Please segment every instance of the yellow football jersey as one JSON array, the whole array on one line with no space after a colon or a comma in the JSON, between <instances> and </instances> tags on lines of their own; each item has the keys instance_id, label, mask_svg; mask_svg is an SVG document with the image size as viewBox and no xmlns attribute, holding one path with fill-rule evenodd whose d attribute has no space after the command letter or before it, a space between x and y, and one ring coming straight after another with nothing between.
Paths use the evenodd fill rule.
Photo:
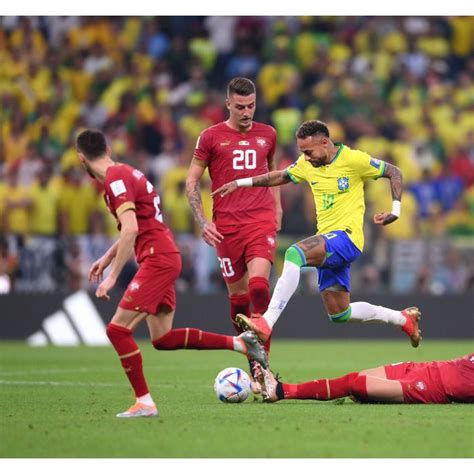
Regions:
<instances>
[{"instance_id":1,"label":"yellow football jersey","mask_svg":"<svg viewBox=\"0 0 474 474\"><path fill-rule=\"evenodd\" d=\"M345 230L357 248L362 251L364 243L363 220L365 210L364 191L364 180L371 178L376 179L383 175L385 163L372 157L367 153L357 150L353 150L340 143L340 148L333 160L327 165L315 168L305 160L305 155L301 155L295 163L286 170L293 183L298 183L302 181L307 181L312 190L316 206L318 234L322 234L338 230Z\"/></svg>"}]
</instances>

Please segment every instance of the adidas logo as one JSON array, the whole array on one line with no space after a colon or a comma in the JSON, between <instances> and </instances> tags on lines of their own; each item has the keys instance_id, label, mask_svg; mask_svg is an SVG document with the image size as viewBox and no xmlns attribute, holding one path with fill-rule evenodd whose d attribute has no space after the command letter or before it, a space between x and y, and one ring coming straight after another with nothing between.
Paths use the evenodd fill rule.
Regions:
<instances>
[{"instance_id":1,"label":"adidas logo","mask_svg":"<svg viewBox=\"0 0 474 474\"><path fill-rule=\"evenodd\" d=\"M27 338L27 344L34 346L45 346L49 344L60 346L76 346L82 344L94 346L101 346L109 344L104 323L86 291L79 291L64 299L63 304L63 308L45 318L42 325L42 329L33 334Z\"/></svg>"}]
</instances>

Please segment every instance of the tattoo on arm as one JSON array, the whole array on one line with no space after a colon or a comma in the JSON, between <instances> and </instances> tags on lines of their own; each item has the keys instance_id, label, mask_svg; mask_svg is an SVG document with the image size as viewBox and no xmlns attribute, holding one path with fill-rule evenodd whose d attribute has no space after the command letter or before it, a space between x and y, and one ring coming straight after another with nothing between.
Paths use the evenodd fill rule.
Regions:
<instances>
[{"instance_id":1,"label":"tattoo on arm","mask_svg":"<svg viewBox=\"0 0 474 474\"><path fill-rule=\"evenodd\" d=\"M298 247L299 247L303 250L305 254L308 254L311 250L319 245L324 242L324 238L318 235L314 235L308 238L307 238L302 241L298 242Z\"/></svg>"},{"instance_id":2,"label":"tattoo on arm","mask_svg":"<svg viewBox=\"0 0 474 474\"><path fill-rule=\"evenodd\" d=\"M271 172L261 175L253 177L253 187L267 187L278 186L284 184L289 183L291 180L285 171L271 171Z\"/></svg>"},{"instance_id":3,"label":"tattoo on arm","mask_svg":"<svg viewBox=\"0 0 474 474\"><path fill-rule=\"evenodd\" d=\"M189 203L196 222L201 228L206 224L206 219L204 216L202 202L200 186L199 182L194 182L186 186L186 192Z\"/></svg>"},{"instance_id":4,"label":"tattoo on arm","mask_svg":"<svg viewBox=\"0 0 474 474\"><path fill-rule=\"evenodd\" d=\"M382 176L390 179L392 198L394 200L400 201L402 196L403 186L403 181L402 174L399 168L395 166L385 162L385 168L384 172Z\"/></svg>"}]
</instances>

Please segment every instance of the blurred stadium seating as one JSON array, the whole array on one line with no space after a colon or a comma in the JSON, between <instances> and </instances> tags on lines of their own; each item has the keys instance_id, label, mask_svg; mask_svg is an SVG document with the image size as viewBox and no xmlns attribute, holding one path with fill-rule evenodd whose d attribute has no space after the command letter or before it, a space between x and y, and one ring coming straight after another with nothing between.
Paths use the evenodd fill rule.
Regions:
<instances>
[{"instance_id":1,"label":"blurred stadium seating","mask_svg":"<svg viewBox=\"0 0 474 474\"><path fill-rule=\"evenodd\" d=\"M160 190L166 220L177 236L184 264L178 290L205 293L225 291L213 251L198 238L183 187L196 139L202 129L227 118L224 105L226 81L240 74L254 79L258 88L257 120L272 124L278 130L278 167L288 166L297 156L293 135L301 120L317 118L327 122L334 139L398 165L404 173L405 188L401 220L383 229L371 225L372 213L390 209L391 196L388 183L383 180L367 185L366 250L353 269L354 291L439 294L474 292L474 17L179 17L2 17L0 26L0 292L65 292L88 287L86 276L89 265L103 253L116 235L115 224L107 212L99 189L80 169L73 146L75 134L83 127L101 128L108 136L115 158L140 168ZM306 186L287 186L282 189L284 218L273 279L278 275L287 244L315 232L314 204ZM300 292L316 292L314 271L310 270ZM203 201L210 218L212 202L204 186ZM135 269L131 262L122 276L124 286Z\"/></svg>"}]
</instances>

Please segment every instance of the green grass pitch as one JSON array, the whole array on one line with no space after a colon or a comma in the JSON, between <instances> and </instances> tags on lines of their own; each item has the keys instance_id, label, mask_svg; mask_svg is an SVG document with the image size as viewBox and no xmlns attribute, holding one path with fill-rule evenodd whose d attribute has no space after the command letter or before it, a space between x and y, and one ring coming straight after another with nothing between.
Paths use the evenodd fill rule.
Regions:
<instances>
[{"instance_id":1,"label":"green grass pitch","mask_svg":"<svg viewBox=\"0 0 474 474\"><path fill-rule=\"evenodd\" d=\"M19 343L0 343L0 458L85 458L141 457L146 458L271 458L287 457L291 458L454 457L474 457L474 413L472 405L357 405L347 399L343 403L290 400L268 405L248 399L245 403L235 405L221 403L214 397L213 386L215 376L222 368L236 366L248 370L247 362L241 355L225 351L189 351L157 352L145 340L141 342L147 379L160 411L160 417L149 419L117 419L114 414L127 408L133 400L131 390L112 348L31 348ZM425 341L419 349L411 349L406 341L300 341L274 340L270 365L289 382L294 382L341 375L348 372L404 360L430 360L458 357L472 350L472 341Z\"/></svg>"}]
</instances>

